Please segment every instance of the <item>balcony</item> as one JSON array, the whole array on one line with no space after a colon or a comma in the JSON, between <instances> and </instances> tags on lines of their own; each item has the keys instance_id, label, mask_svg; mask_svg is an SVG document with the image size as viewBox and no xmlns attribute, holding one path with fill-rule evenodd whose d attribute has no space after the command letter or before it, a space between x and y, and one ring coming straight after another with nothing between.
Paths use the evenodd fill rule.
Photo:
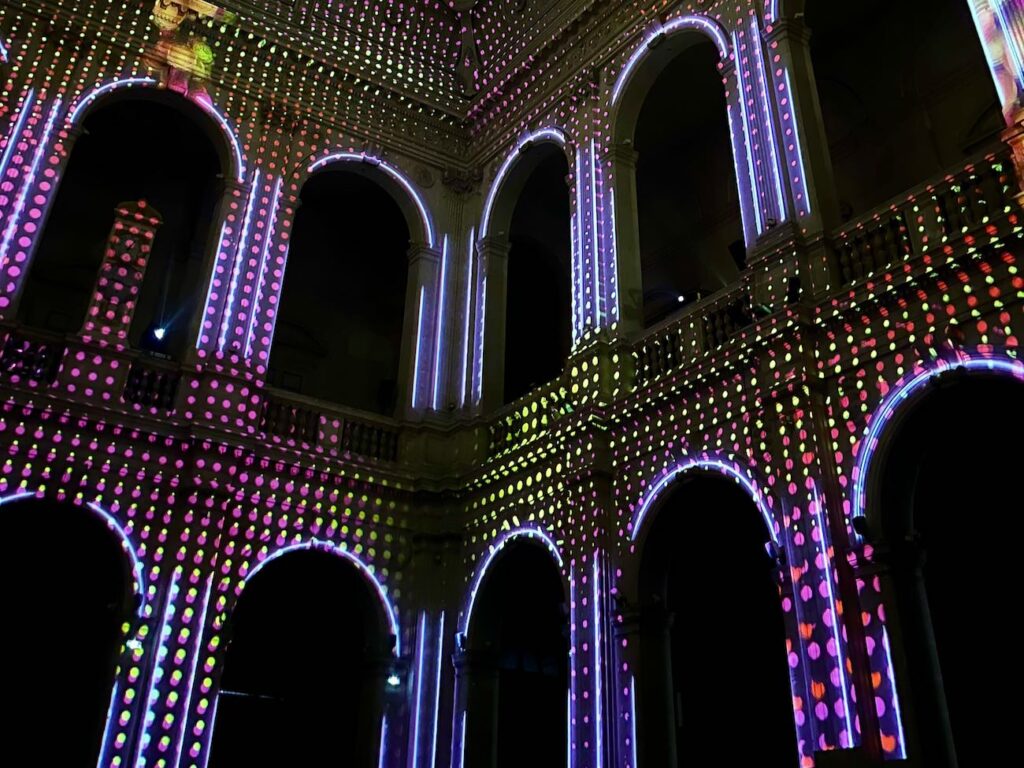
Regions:
<instances>
[{"instance_id":1,"label":"balcony","mask_svg":"<svg viewBox=\"0 0 1024 768\"><path fill-rule=\"evenodd\" d=\"M28 331L18 328L10 328L0 350L0 381L36 388L47 388L56 380L67 346L62 337L44 332Z\"/></svg>"}]
</instances>

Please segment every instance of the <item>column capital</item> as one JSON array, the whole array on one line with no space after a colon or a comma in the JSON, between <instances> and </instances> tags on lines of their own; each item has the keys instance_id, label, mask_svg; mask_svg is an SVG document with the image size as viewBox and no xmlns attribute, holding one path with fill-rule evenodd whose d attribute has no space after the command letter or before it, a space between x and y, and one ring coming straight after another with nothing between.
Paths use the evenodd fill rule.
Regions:
<instances>
[{"instance_id":1,"label":"column capital","mask_svg":"<svg viewBox=\"0 0 1024 768\"><path fill-rule=\"evenodd\" d=\"M631 141L623 141L610 144L605 150L601 158L602 161L611 161L615 163L620 171L623 169L634 170L640 154L635 149Z\"/></svg>"},{"instance_id":2,"label":"column capital","mask_svg":"<svg viewBox=\"0 0 1024 768\"><path fill-rule=\"evenodd\" d=\"M507 257L511 249L511 245L507 237L495 235L490 235L477 240L477 248L478 254L492 258L496 257L503 258Z\"/></svg>"},{"instance_id":3,"label":"column capital","mask_svg":"<svg viewBox=\"0 0 1024 768\"><path fill-rule=\"evenodd\" d=\"M784 18L774 22L764 34L764 39L769 42L785 38L807 45L812 37L812 32L801 16L794 18Z\"/></svg>"},{"instance_id":4,"label":"column capital","mask_svg":"<svg viewBox=\"0 0 1024 768\"><path fill-rule=\"evenodd\" d=\"M433 247L422 241L412 241L408 249L407 254L410 267L421 260L426 260L435 264L439 262L441 254L437 248Z\"/></svg>"}]
</instances>

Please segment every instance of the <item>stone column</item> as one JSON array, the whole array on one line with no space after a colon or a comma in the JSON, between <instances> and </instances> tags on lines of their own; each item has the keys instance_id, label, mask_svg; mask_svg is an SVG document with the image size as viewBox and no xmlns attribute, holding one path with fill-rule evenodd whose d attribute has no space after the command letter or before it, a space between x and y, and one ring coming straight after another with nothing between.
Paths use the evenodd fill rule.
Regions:
<instances>
[{"instance_id":1,"label":"stone column","mask_svg":"<svg viewBox=\"0 0 1024 768\"><path fill-rule=\"evenodd\" d=\"M128 345L128 337L156 231L162 223L160 215L144 201L120 203L115 209L115 217L81 334L87 340L95 340L121 347Z\"/></svg>"},{"instance_id":2,"label":"stone column","mask_svg":"<svg viewBox=\"0 0 1024 768\"><path fill-rule=\"evenodd\" d=\"M498 236L490 236L479 241L477 248L479 283L478 287L480 299L477 312L483 312L482 383L481 409L486 413L504 405L504 382L508 256L511 248L507 238Z\"/></svg>"},{"instance_id":3,"label":"stone column","mask_svg":"<svg viewBox=\"0 0 1024 768\"><path fill-rule=\"evenodd\" d=\"M614 223L621 333L626 336L643 329L644 319L642 268L640 244L636 176L637 153L629 141L610 145L601 159L604 163L611 163L612 173L611 185L615 194Z\"/></svg>"},{"instance_id":4,"label":"stone column","mask_svg":"<svg viewBox=\"0 0 1024 768\"><path fill-rule=\"evenodd\" d=\"M499 678L496 658L490 652L475 650L464 650L455 652L453 659L456 671L456 684L459 695L458 708L466 714L465 740L462 746L463 759L461 764L467 768L491 768L497 764L498 697ZM459 762L453 759L453 766Z\"/></svg>"},{"instance_id":5,"label":"stone column","mask_svg":"<svg viewBox=\"0 0 1024 768\"><path fill-rule=\"evenodd\" d=\"M440 250L423 243L414 243L410 246L404 323L400 355L397 388L397 411L412 415L421 414L431 406L433 360L434 355L436 291L440 266Z\"/></svg>"},{"instance_id":6,"label":"stone column","mask_svg":"<svg viewBox=\"0 0 1024 768\"><path fill-rule=\"evenodd\" d=\"M675 768L678 764L676 752L676 719L672 672L671 632L674 616L661 605L653 604L644 607L640 616L640 653L641 673L638 677L638 723L640 752L638 762L646 768Z\"/></svg>"}]
</instances>

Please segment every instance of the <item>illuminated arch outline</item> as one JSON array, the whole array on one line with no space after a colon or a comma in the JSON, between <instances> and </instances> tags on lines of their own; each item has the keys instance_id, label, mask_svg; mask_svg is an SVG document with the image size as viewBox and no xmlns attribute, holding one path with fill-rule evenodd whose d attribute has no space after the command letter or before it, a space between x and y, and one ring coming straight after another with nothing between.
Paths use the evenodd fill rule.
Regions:
<instances>
[{"instance_id":1,"label":"illuminated arch outline","mask_svg":"<svg viewBox=\"0 0 1024 768\"><path fill-rule=\"evenodd\" d=\"M145 569L133 546L129 537L119 522L111 513L95 502L88 502L84 506L95 514L100 517L107 527L117 538L122 550L128 557L131 564L133 588L133 592L138 598L137 616L142 617L146 604ZM10 503L28 499L46 499L47 497L39 495L32 491L21 491L0 497L0 507Z\"/></svg>"},{"instance_id":2,"label":"illuminated arch outline","mask_svg":"<svg viewBox=\"0 0 1024 768\"><path fill-rule=\"evenodd\" d=\"M354 162L363 163L380 168L387 175L401 186L411 198L418 209L427 243L430 248L435 247L436 240L434 224L426 203L410 181L403 173L379 158L363 152L335 152L313 161L307 168L307 172L311 174L330 164L338 162Z\"/></svg>"},{"instance_id":3,"label":"illuminated arch outline","mask_svg":"<svg viewBox=\"0 0 1024 768\"><path fill-rule=\"evenodd\" d=\"M385 612L389 627L395 639L394 655L398 657L401 653L401 638L396 611L387 594L387 590L376 577L371 568L350 551L343 549L335 543L315 538L308 541L283 547L274 551L250 569L243 579L242 586L236 591L236 595L240 595L243 589L253 577L269 563L287 554L297 551L318 551L341 557L355 565L371 584L380 600Z\"/></svg>"},{"instance_id":4,"label":"illuminated arch outline","mask_svg":"<svg viewBox=\"0 0 1024 768\"><path fill-rule=\"evenodd\" d=\"M517 539L526 538L540 541L553 556L560 569L564 567L563 557L556 543L545 531L538 527L527 526L504 532L490 548L488 553L476 572L469 594L466 608L461 617L458 628L459 633L467 636L476 599L478 592L491 565L499 553L511 542Z\"/></svg>"},{"instance_id":5,"label":"illuminated arch outline","mask_svg":"<svg viewBox=\"0 0 1024 768\"><path fill-rule=\"evenodd\" d=\"M873 414L869 425L861 441L853 482L851 519L866 516L866 483L874 455L878 447L880 438L885 428L901 405L909 400L916 392L933 379L954 370L983 371L1007 374L1024 383L1024 362L1000 355L967 357L954 361L941 359L892 390ZM855 531L854 536L860 537Z\"/></svg>"},{"instance_id":6,"label":"illuminated arch outline","mask_svg":"<svg viewBox=\"0 0 1024 768\"><path fill-rule=\"evenodd\" d=\"M682 475L689 472L710 471L732 478L750 495L763 519L774 547L779 550L781 546L774 517L766 502L765 494L749 474L745 472L733 461L713 456L705 456L686 459L667 470L640 498L637 511L631 523L630 538L635 542L648 512L655 501L670 484Z\"/></svg>"},{"instance_id":7,"label":"illuminated arch outline","mask_svg":"<svg viewBox=\"0 0 1024 768\"><path fill-rule=\"evenodd\" d=\"M553 142L564 149L566 145L566 136L561 129L554 127L548 127L539 129L520 138L515 147L506 157L499 169L488 192L484 207L479 230L479 240L488 235L491 216L494 202L507 174L515 162L523 152L538 143L549 141Z\"/></svg>"},{"instance_id":8,"label":"illuminated arch outline","mask_svg":"<svg viewBox=\"0 0 1024 768\"><path fill-rule=\"evenodd\" d=\"M647 53L655 41L679 31L692 30L706 35L715 45L723 62L729 60L731 48L725 32L719 24L708 17L689 15L676 18L650 31L632 53L617 77L611 96L611 105L614 106L631 77L636 66Z\"/></svg>"},{"instance_id":9,"label":"illuminated arch outline","mask_svg":"<svg viewBox=\"0 0 1024 768\"><path fill-rule=\"evenodd\" d=\"M0 36L0 63L4 64L9 63L9 48L7 44L4 39Z\"/></svg>"},{"instance_id":10,"label":"illuminated arch outline","mask_svg":"<svg viewBox=\"0 0 1024 768\"><path fill-rule=\"evenodd\" d=\"M130 77L116 80L100 85L82 94L69 109L67 124L73 126L99 97L116 90L136 87L157 89L161 89L158 81L149 77ZM240 145L234 131L224 116L210 104L192 99L187 100L196 105L215 120L230 145L233 158L235 180L241 184L244 180L246 167Z\"/></svg>"}]
</instances>

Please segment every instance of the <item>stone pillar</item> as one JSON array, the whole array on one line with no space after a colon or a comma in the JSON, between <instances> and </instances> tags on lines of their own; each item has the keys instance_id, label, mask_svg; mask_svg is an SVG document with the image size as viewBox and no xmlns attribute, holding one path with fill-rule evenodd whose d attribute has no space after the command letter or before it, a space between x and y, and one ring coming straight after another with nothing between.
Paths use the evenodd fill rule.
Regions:
<instances>
[{"instance_id":1,"label":"stone pillar","mask_svg":"<svg viewBox=\"0 0 1024 768\"><path fill-rule=\"evenodd\" d=\"M458 710L466 715L465 739L461 746L463 755L461 764L466 768L493 768L497 763L498 695L499 678L496 658L492 653L476 650L463 650L455 652L453 659L456 671L456 685L459 697ZM459 761L455 758L452 765L460 765Z\"/></svg>"},{"instance_id":2,"label":"stone pillar","mask_svg":"<svg viewBox=\"0 0 1024 768\"><path fill-rule=\"evenodd\" d=\"M652 604L644 607L640 616L640 673L637 680L638 694L639 763L646 768L675 768L678 764L676 752L676 716L672 673L671 632L674 616L660 604Z\"/></svg>"},{"instance_id":3,"label":"stone pillar","mask_svg":"<svg viewBox=\"0 0 1024 768\"><path fill-rule=\"evenodd\" d=\"M479 241L477 248L480 299L477 310L483 313L482 382L481 408L483 412L490 412L504 404L504 378L508 257L511 247L506 237L490 236Z\"/></svg>"},{"instance_id":4,"label":"stone pillar","mask_svg":"<svg viewBox=\"0 0 1024 768\"><path fill-rule=\"evenodd\" d=\"M640 651L641 640L639 611L626 607L619 607L613 631L615 656L611 661L614 665L614 678L618 683L618 688L629 691L626 705L617 717L617 737L616 741L620 757L616 764L628 768L638 768L638 748L637 744L638 728L637 717L640 708L636 698L640 690L639 669L642 662Z\"/></svg>"},{"instance_id":5,"label":"stone pillar","mask_svg":"<svg viewBox=\"0 0 1024 768\"><path fill-rule=\"evenodd\" d=\"M787 90L792 109L791 121L784 124L783 145L790 139L790 132L795 131L800 145L806 203L810 210L809 216L801 220L801 228L805 235L813 235L821 230L830 231L839 225L839 210L827 137L822 117L809 46L811 33L801 18L781 20L772 25L766 37L777 99L781 88ZM792 188L793 168L788 176Z\"/></svg>"},{"instance_id":6,"label":"stone pillar","mask_svg":"<svg viewBox=\"0 0 1024 768\"><path fill-rule=\"evenodd\" d=\"M128 346L128 337L156 231L162 223L160 215L144 201L120 203L115 209L115 217L81 334L87 340L96 340L120 347Z\"/></svg>"},{"instance_id":7,"label":"stone pillar","mask_svg":"<svg viewBox=\"0 0 1024 768\"><path fill-rule=\"evenodd\" d=\"M637 153L629 141L610 145L601 161L610 164L612 171L611 185L614 190L615 198L613 215L618 281L617 291L619 296L621 333L627 336L644 328L643 286L638 213L636 175Z\"/></svg>"},{"instance_id":8,"label":"stone pillar","mask_svg":"<svg viewBox=\"0 0 1024 768\"><path fill-rule=\"evenodd\" d=\"M199 349L199 356L217 353L223 341L227 353L228 334L224 333L225 329L230 332L232 285L237 289L237 276L240 270L240 261L246 209L249 202L250 185L226 179L223 182L223 189L213 221L210 239L220 237L212 243L207 263L208 286L203 314L192 321L191 336L197 339L196 345L189 345L188 350Z\"/></svg>"},{"instance_id":9,"label":"stone pillar","mask_svg":"<svg viewBox=\"0 0 1024 768\"><path fill-rule=\"evenodd\" d=\"M413 243L410 248L404 323L397 386L397 411L412 415L419 415L430 408L432 393L436 308L436 291L440 266L440 251L424 243Z\"/></svg>"}]
</instances>

